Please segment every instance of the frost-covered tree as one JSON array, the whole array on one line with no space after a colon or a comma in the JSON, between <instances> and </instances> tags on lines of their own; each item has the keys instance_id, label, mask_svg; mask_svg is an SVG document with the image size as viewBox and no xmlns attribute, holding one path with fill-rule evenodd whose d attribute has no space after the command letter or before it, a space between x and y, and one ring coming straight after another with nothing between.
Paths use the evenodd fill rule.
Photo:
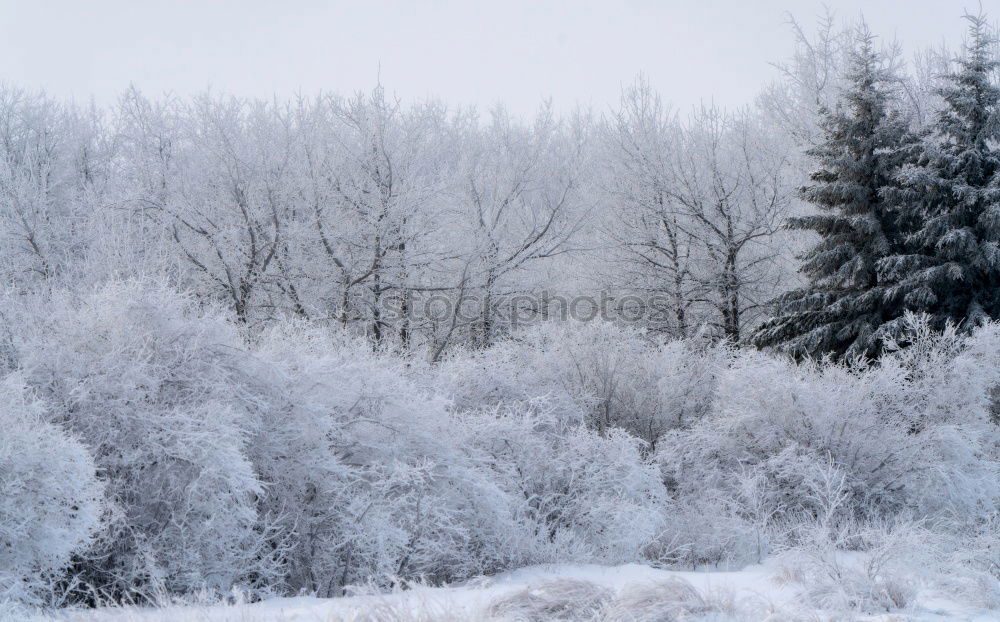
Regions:
<instances>
[{"instance_id":1,"label":"frost-covered tree","mask_svg":"<svg viewBox=\"0 0 1000 622\"><path fill-rule=\"evenodd\" d=\"M894 111L890 86L891 79L874 47L874 37L863 27L858 30L848 78L849 84L838 107L823 111L825 140L808 151L819 166L811 175L812 183L802 189L802 197L820 211L815 214L790 218L789 227L817 233L821 240L803 255L801 270L810 282L804 287L781 296L777 301L777 315L758 328L752 340L759 346L776 346L797 356L868 356L877 352L881 342L880 325L901 315L901 311L891 305L892 297L880 277L880 261L903 250L906 238L905 224L884 198L904 158L911 139L906 118Z\"/></svg>"},{"instance_id":2,"label":"frost-covered tree","mask_svg":"<svg viewBox=\"0 0 1000 622\"><path fill-rule=\"evenodd\" d=\"M772 296L775 282L776 235L789 203L783 177L786 161L783 147L769 140L759 115L748 109L731 113L710 105L699 108L685 122L678 121L642 79L623 93L621 108L603 127L605 172L610 178L604 183L613 213L601 226L612 250L607 269L627 294L640 296L652 312L646 325L676 337L687 337L701 325L710 326L717 334L736 343L763 303Z\"/></svg>"},{"instance_id":3,"label":"frost-covered tree","mask_svg":"<svg viewBox=\"0 0 1000 622\"><path fill-rule=\"evenodd\" d=\"M678 137L675 115L646 80L641 78L633 85L623 90L620 106L612 118L601 126L602 148L601 158L607 178L603 185L609 197L610 214L602 228L615 252L610 256L611 272L607 280L619 282L627 292L653 299L663 299L655 305L659 317L649 323L650 328L680 338L687 337L703 319L703 311L698 303L703 297L703 285L694 277L693 233L682 225L680 212L671 203L668 190L672 184L671 162Z\"/></svg>"},{"instance_id":4,"label":"frost-covered tree","mask_svg":"<svg viewBox=\"0 0 1000 622\"><path fill-rule=\"evenodd\" d=\"M162 213L162 220L176 243L179 255L191 266L193 274L217 297L229 305L238 321L247 322L271 275L282 239L282 228L286 213L283 178L286 173L290 147L287 127L279 111L259 102L220 101L206 95L197 99L186 115L188 123L181 134L184 175L177 180L177 191L164 202L149 203Z\"/></svg>"},{"instance_id":5,"label":"frost-covered tree","mask_svg":"<svg viewBox=\"0 0 1000 622\"><path fill-rule=\"evenodd\" d=\"M806 25L789 15L788 24L795 41L792 54L786 59L773 63L781 79L764 85L758 102L763 113L772 120L771 125L797 145L807 147L822 142L822 110L833 107L840 89L844 87L845 71L849 64L851 32L837 21L833 12L827 9L817 16L812 33Z\"/></svg>"},{"instance_id":6,"label":"frost-covered tree","mask_svg":"<svg viewBox=\"0 0 1000 622\"><path fill-rule=\"evenodd\" d=\"M996 70L1000 63L994 55L994 40L984 16L965 16L970 24L964 55L939 92L943 102L928 140L922 144L912 163L898 174L902 188L891 194L903 219L912 224L905 249L880 262L879 272L889 284L885 304L930 314L937 329L952 321L969 328L988 319L1000 318L1000 159L1000 89L996 82ZM887 327L888 332L898 332L901 317Z\"/></svg>"},{"instance_id":7,"label":"frost-covered tree","mask_svg":"<svg viewBox=\"0 0 1000 622\"><path fill-rule=\"evenodd\" d=\"M511 295L539 290L529 269L571 251L571 243L583 224L586 213L573 209L579 200L581 154L586 136L579 123L563 126L548 105L543 107L532 124L520 122L501 106L493 110L484 128L468 128L457 183L459 209L456 245L462 246L467 263L470 293L476 297L476 318L472 319L470 338L479 345L488 346L509 327L504 320L517 311L510 301Z\"/></svg>"},{"instance_id":8,"label":"frost-covered tree","mask_svg":"<svg viewBox=\"0 0 1000 622\"><path fill-rule=\"evenodd\" d=\"M775 260L779 253L777 234L786 213L788 198L783 180L786 159L783 148L769 140L765 129L750 109L729 113L713 106L699 108L680 129L672 160L672 175L668 193L671 209L679 215L679 227L691 236L697 261L691 269L701 288L701 294L711 312L704 320L722 338L738 344L747 326L774 292L779 273Z\"/></svg>"},{"instance_id":9,"label":"frost-covered tree","mask_svg":"<svg viewBox=\"0 0 1000 622\"><path fill-rule=\"evenodd\" d=\"M442 120L439 107L433 105L406 107L380 84L374 90L343 100L330 100L325 140L329 158L325 163L306 153L311 184L317 184L323 195L311 197L314 223L329 290L335 291L336 316L343 325L358 320L372 340L378 344L391 338L407 348L412 335L411 315L414 291L428 265L435 265L435 257L428 249L426 238L435 228L433 216L439 208L439 159L433 151Z\"/></svg>"},{"instance_id":10,"label":"frost-covered tree","mask_svg":"<svg viewBox=\"0 0 1000 622\"><path fill-rule=\"evenodd\" d=\"M96 110L82 111L42 95L38 95L0 84L0 279L28 289L59 276L75 277L96 232L89 225L101 205L102 193L109 174L110 150L106 144L109 129L103 126Z\"/></svg>"}]
</instances>

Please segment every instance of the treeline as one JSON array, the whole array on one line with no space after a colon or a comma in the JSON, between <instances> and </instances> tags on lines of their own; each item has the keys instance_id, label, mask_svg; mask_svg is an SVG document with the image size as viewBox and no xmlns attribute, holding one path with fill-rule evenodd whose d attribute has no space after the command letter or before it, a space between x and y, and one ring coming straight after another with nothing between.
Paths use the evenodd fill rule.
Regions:
<instances>
[{"instance_id":1,"label":"treeline","mask_svg":"<svg viewBox=\"0 0 1000 622\"><path fill-rule=\"evenodd\" d=\"M918 55L909 72L901 71L898 53L875 51L872 37L823 22L812 41L800 29L797 53L753 105L731 112L707 105L685 114L673 110L641 79L624 90L618 109L557 116L547 104L532 120L517 119L499 106L485 114L432 101L403 105L380 86L364 94L262 101L213 96L151 99L132 89L113 108L80 107L6 86L0 92L0 275L15 295L133 275L164 275L173 285L229 307L233 318L254 332L289 316L344 327L393 349L417 348L436 358L456 344L488 345L511 329L512 317L544 318L550 298L606 294L612 302L640 300L642 326L678 339L703 331L741 343L776 309L783 318L757 334L756 343L795 341L796 352L846 351L854 340L867 345L904 309L933 310L926 291L940 299L961 284L992 276L959 274L928 250L957 234L993 200L985 194L960 218L950 206L967 198L927 199L930 186L938 197L991 186L996 102L990 99L995 78L987 28L980 19L961 62L953 70L945 53ZM791 217L796 228L816 231L826 240L806 256L807 292L773 299L801 285L796 256L814 240L785 226ZM992 316L991 303L973 294L946 316ZM957 222L926 221L935 231L908 230L928 210L954 214ZM973 149L981 154L960 173L940 173ZM892 294L861 296L875 284ZM937 276L916 276L932 264L940 266ZM820 165L804 194L797 188Z\"/></svg>"}]
</instances>

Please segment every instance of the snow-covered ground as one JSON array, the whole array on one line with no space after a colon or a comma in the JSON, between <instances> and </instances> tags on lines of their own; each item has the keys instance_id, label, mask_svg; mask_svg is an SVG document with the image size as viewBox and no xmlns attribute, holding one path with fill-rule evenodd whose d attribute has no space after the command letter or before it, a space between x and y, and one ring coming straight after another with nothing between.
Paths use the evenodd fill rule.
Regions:
<instances>
[{"instance_id":1,"label":"snow-covered ground","mask_svg":"<svg viewBox=\"0 0 1000 622\"><path fill-rule=\"evenodd\" d=\"M927 588L904 610L889 612L820 611L805 605L796 584L785 579L780 565L771 562L731 572L686 572L662 570L635 564L618 566L578 565L549 565L526 568L467 583L463 586L440 588L417 586L397 593L382 595L361 595L334 599L282 598L250 604L198 606L190 605L152 609L130 608L64 612L55 620L70 622L379 622L523 620L619 620L623 622L665 622L674 620L751 621L794 621L875 620L887 622L963 620L981 622L1000 619L998 612L969 606Z\"/></svg>"}]
</instances>

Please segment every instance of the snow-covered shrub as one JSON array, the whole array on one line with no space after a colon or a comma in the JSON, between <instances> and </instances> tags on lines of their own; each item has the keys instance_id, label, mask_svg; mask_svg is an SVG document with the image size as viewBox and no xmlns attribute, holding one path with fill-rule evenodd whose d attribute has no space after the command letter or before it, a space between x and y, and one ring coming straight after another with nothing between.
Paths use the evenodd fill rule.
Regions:
<instances>
[{"instance_id":1,"label":"snow-covered shrub","mask_svg":"<svg viewBox=\"0 0 1000 622\"><path fill-rule=\"evenodd\" d=\"M645 558L671 566L694 569L708 567L716 569L755 561L759 536L750 523L739 515L733 501L718 490L705 490L702 494L672 500L667 510L664 525L660 533L643 551Z\"/></svg>"},{"instance_id":2,"label":"snow-covered shrub","mask_svg":"<svg viewBox=\"0 0 1000 622\"><path fill-rule=\"evenodd\" d=\"M614 427L624 429L654 447L661 435L669 429L691 425L705 413L711 401L714 384L715 359L726 354L724 349L710 347L695 341L657 342L640 330L607 322L572 322L546 323L521 331L485 350L456 352L443 364L440 374L441 387L454 398L457 409L466 409L506 403L527 402L545 396L551 410L568 421L582 420L600 432Z\"/></svg>"},{"instance_id":3,"label":"snow-covered shrub","mask_svg":"<svg viewBox=\"0 0 1000 622\"><path fill-rule=\"evenodd\" d=\"M789 612L779 611L765 598L758 596L738 596L733 589L716 589L700 590L680 577L666 577L625 584L617 591L588 580L568 578L551 579L524 587L494 599L483 618L500 622L545 622L551 620L570 620L574 622L654 622L677 621L747 622L768 619L800 619Z\"/></svg>"},{"instance_id":4,"label":"snow-covered shrub","mask_svg":"<svg viewBox=\"0 0 1000 622\"><path fill-rule=\"evenodd\" d=\"M187 591L203 586L224 591L237 583L262 585L273 581L275 569L268 556L268 532L259 523L254 502L263 491L245 451L250 438L259 427L259 418L246 398L248 386L255 384L243 369L249 362L233 327L212 311L199 309L195 301L155 282L110 283L85 296L56 295L48 302L49 312L26 339L21 355L27 380L51 406L50 420L62 423L89 447L101 478L106 484L106 509L100 534L90 555L73 569L84 583L110 597L144 597L156 590Z\"/></svg>"},{"instance_id":5,"label":"snow-covered shrub","mask_svg":"<svg viewBox=\"0 0 1000 622\"><path fill-rule=\"evenodd\" d=\"M262 497L265 514L287 534L288 583L292 588L334 594L346 585L375 578L426 576L433 581L460 579L539 561L635 561L660 529L665 499L657 468L642 457L642 441L614 428L603 435L570 420L547 400L491 408L457 409L431 391L434 386L400 359L374 352L366 341L290 322L271 331L259 345L257 356L274 370L271 385L280 390L262 399L269 405L252 453L268 492Z\"/></svg>"},{"instance_id":6,"label":"snow-covered shrub","mask_svg":"<svg viewBox=\"0 0 1000 622\"><path fill-rule=\"evenodd\" d=\"M847 498L840 508L856 516L880 516L906 511L919 518L958 512L969 517L993 511L1000 492L996 454L997 430L989 420L989 393L998 378L996 326L985 326L965 341L951 330L938 336L913 317L909 348L886 355L874 366L822 364L814 361L800 364L758 352L742 351L720 373L713 407L692 429L673 432L660 441L658 456L669 486L681 496L704 494L705 490L721 490L737 498L740 475L750 468L762 479L755 511L786 519L790 515L814 516L823 511L812 480L831 465L842 477Z\"/></svg>"},{"instance_id":7,"label":"snow-covered shrub","mask_svg":"<svg viewBox=\"0 0 1000 622\"><path fill-rule=\"evenodd\" d=\"M331 617L322 616L326 622L498 622L489 619L482 614L481 607L474 603L458 602L445 597L410 591L401 599L395 594L370 596L359 601L343 614L335 614ZM238 622L251 622L247 618ZM264 620L258 622L270 622Z\"/></svg>"},{"instance_id":8,"label":"snow-covered shrub","mask_svg":"<svg viewBox=\"0 0 1000 622\"><path fill-rule=\"evenodd\" d=\"M268 487L262 502L267 513L287 534L290 587L334 595L345 585L375 578L384 581L397 577L425 576L434 581L459 579L508 567L517 534L509 496L495 485L491 472L480 467L477 456L468 454L460 444L445 401L425 392L407 379L403 361L373 353L369 344L299 325L288 325L272 332L259 348L260 356L274 366L282 392L270 399L268 413L254 446L254 458Z\"/></svg>"},{"instance_id":9,"label":"snow-covered shrub","mask_svg":"<svg viewBox=\"0 0 1000 622\"><path fill-rule=\"evenodd\" d=\"M586 580L563 578L549 580L536 585L531 585L495 600L490 604L489 611L491 617L506 621L531 622L596 620L609 601L614 597L614 592L608 588Z\"/></svg>"},{"instance_id":10,"label":"snow-covered shrub","mask_svg":"<svg viewBox=\"0 0 1000 622\"><path fill-rule=\"evenodd\" d=\"M796 545L779 552L778 559L785 576L797 583L805 602L815 607L837 611L850 610L869 612L882 612L903 609L910 605L920 588L927 583L937 580L952 569L942 566L945 538L920 524L904 520L884 520L868 523L847 522L836 526L816 522L799 525Z\"/></svg>"},{"instance_id":11,"label":"snow-covered shrub","mask_svg":"<svg viewBox=\"0 0 1000 622\"><path fill-rule=\"evenodd\" d=\"M99 518L101 489L96 477L94 463L87 451L78 441L58 426L47 421L44 405L29 392L20 377L14 374L0 380L0 515L0 602L9 597L29 602L40 596L39 590L69 564L72 554L81 552L90 540Z\"/></svg>"},{"instance_id":12,"label":"snow-covered shrub","mask_svg":"<svg viewBox=\"0 0 1000 622\"><path fill-rule=\"evenodd\" d=\"M692 426L704 416L711 407L717 386L717 379L720 368L724 367L732 355L731 349L725 344L708 344L696 339L667 341L658 348L651 364L657 379L657 398L660 415L656 421L659 436L671 429L683 429Z\"/></svg>"},{"instance_id":13,"label":"snow-covered shrub","mask_svg":"<svg viewBox=\"0 0 1000 622\"><path fill-rule=\"evenodd\" d=\"M889 353L880 360L880 367L906 376L905 390L895 397L891 406L894 420L906 426L920 447L919 459L900 479L918 515L959 517L973 524L995 517L1000 497L1000 426L993 416L993 400L1000 382L1000 322L985 323L967 336L949 326L942 333L932 330L925 316L909 316L905 347Z\"/></svg>"},{"instance_id":14,"label":"snow-covered shrub","mask_svg":"<svg viewBox=\"0 0 1000 622\"><path fill-rule=\"evenodd\" d=\"M733 590L719 589L699 590L680 577L670 577L663 579L626 584L617 596L607 604L596 619L626 622L654 622L680 620L721 622L728 621L787 619L776 613L774 607L763 597L737 597Z\"/></svg>"},{"instance_id":15,"label":"snow-covered shrub","mask_svg":"<svg viewBox=\"0 0 1000 622\"><path fill-rule=\"evenodd\" d=\"M989 518L970 525L963 517L956 516L957 524L947 522L936 530L940 534L943 530L949 539L940 549L944 551L946 559L941 566L943 576L938 577L938 584L949 592L960 595L963 600L991 609L1000 609L1000 524L1000 514L995 514Z\"/></svg>"},{"instance_id":16,"label":"snow-covered shrub","mask_svg":"<svg viewBox=\"0 0 1000 622\"><path fill-rule=\"evenodd\" d=\"M459 441L476 461L488 469L499 487L514 500L523 548L521 562L581 561L622 562L640 559L644 549L662 530L667 501L656 467L643 457L640 440L621 430L609 430L603 435L582 425L564 422L544 401L456 414L455 430L462 435Z\"/></svg>"}]
</instances>

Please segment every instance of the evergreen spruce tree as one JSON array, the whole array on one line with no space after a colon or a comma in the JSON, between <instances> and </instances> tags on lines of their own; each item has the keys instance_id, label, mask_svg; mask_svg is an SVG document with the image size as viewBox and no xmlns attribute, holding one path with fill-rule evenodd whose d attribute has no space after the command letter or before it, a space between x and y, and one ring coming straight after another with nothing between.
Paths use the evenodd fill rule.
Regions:
<instances>
[{"instance_id":1,"label":"evergreen spruce tree","mask_svg":"<svg viewBox=\"0 0 1000 622\"><path fill-rule=\"evenodd\" d=\"M888 300L907 309L930 315L934 326L941 328L948 322L969 328L986 319L1000 319L1000 173L1000 91L992 79L999 62L992 56L992 40L984 16L965 16L970 22L969 37L956 71L947 77L947 85L939 91L944 103L928 140L922 144L914 162L900 172L900 187L885 194L897 206L901 219L914 223L914 231L909 235L907 252L885 258L880 264L881 280L888 284ZM903 321L901 317L883 327L885 333L899 334Z\"/></svg>"},{"instance_id":2,"label":"evergreen spruce tree","mask_svg":"<svg viewBox=\"0 0 1000 622\"><path fill-rule=\"evenodd\" d=\"M907 239L900 212L892 210L883 198L915 143L906 118L891 108L891 78L874 46L873 37L863 25L857 33L848 76L849 83L836 110L822 110L824 142L807 152L819 165L810 177L812 183L801 189L801 196L819 210L817 214L790 219L790 228L815 231L821 240L803 255L801 270L808 278L808 286L778 298L776 316L763 324L751 339L758 346L775 346L798 357L831 355L835 358L875 355L880 346L879 327L900 312L886 304L886 293L877 271L883 259L901 252Z\"/></svg>"}]
</instances>

